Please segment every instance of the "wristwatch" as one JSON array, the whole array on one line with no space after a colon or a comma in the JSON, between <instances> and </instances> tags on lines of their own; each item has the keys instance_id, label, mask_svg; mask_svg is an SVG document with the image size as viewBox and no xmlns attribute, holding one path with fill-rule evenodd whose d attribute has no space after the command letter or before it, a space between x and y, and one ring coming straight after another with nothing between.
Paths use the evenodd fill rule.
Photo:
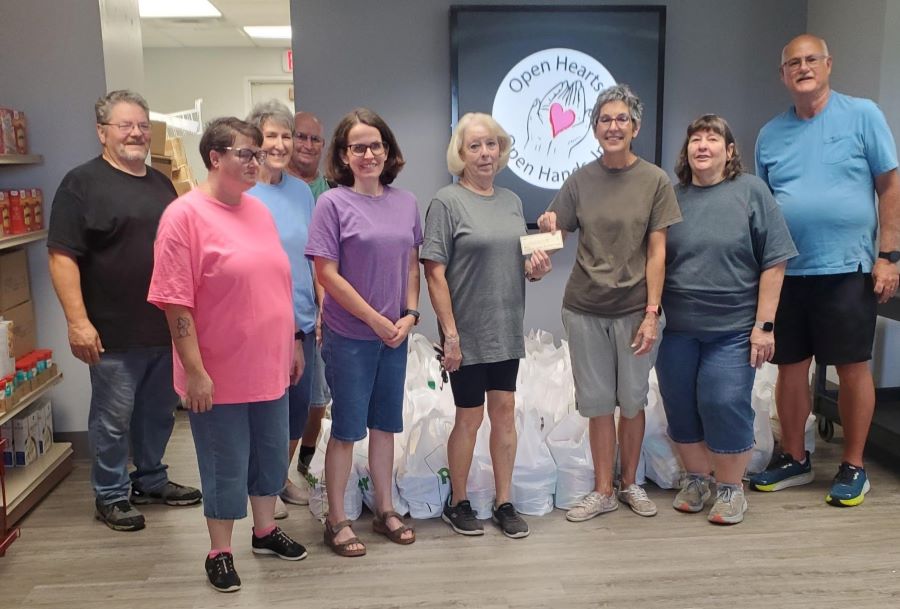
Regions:
<instances>
[{"instance_id":1,"label":"wristwatch","mask_svg":"<svg viewBox=\"0 0 900 609\"><path fill-rule=\"evenodd\" d=\"M412 309L404 309L401 313L401 318L408 315L414 317L414 325L418 325L420 317L419 311Z\"/></svg>"},{"instance_id":2,"label":"wristwatch","mask_svg":"<svg viewBox=\"0 0 900 609\"><path fill-rule=\"evenodd\" d=\"M765 332L772 332L774 329L774 322L770 321L758 321L754 323L754 327L760 329Z\"/></svg>"},{"instance_id":3,"label":"wristwatch","mask_svg":"<svg viewBox=\"0 0 900 609\"><path fill-rule=\"evenodd\" d=\"M662 309L661 305L648 305L644 308L646 313L654 313L658 316L662 316Z\"/></svg>"},{"instance_id":4,"label":"wristwatch","mask_svg":"<svg viewBox=\"0 0 900 609\"><path fill-rule=\"evenodd\" d=\"M294 339L299 341L304 342L306 337L306 333L301 330L297 330L299 331L295 332Z\"/></svg>"},{"instance_id":5,"label":"wristwatch","mask_svg":"<svg viewBox=\"0 0 900 609\"><path fill-rule=\"evenodd\" d=\"M886 259L892 263L900 262L900 251L895 250L893 251L880 251L878 254L878 258Z\"/></svg>"}]
</instances>

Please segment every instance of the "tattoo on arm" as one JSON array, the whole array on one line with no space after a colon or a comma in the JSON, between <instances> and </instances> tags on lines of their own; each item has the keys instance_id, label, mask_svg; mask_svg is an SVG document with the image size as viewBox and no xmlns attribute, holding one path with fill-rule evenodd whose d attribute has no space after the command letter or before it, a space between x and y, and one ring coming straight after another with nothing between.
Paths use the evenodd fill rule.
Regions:
<instances>
[{"instance_id":1,"label":"tattoo on arm","mask_svg":"<svg viewBox=\"0 0 900 609\"><path fill-rule=\"evenodd\" d=\"M189 318L185 317L178 317L176 320L176 337L181 338L186 337L190 335L190 327L191 323Z\"/></svg>"}]
</instances>

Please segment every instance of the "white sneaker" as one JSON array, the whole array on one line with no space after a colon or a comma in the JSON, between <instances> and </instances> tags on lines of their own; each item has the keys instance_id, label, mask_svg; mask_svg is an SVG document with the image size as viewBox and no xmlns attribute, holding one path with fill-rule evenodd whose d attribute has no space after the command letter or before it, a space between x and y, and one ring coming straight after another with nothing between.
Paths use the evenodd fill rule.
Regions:
<instances>
[{"instance_id":1,"label":"white sneaker","mask_svg":"<svg viewBox=\"0 0 900 609\"><path fill-rule=\"evenodd\" d=\"M308 484L305 479L301 479L300 484L295 484L290 480L288 480L281 494L281 498L284 502L297 505L308 505L310 492Z\"/></svg>"},{"instance_id":2,"label":"white sneaker","mask_svg":"<svg viewBox=\"0 0 900 609\"><path fill-rule=\"evenodd\" d=\"M275 508L274 519L277 520L286 519L288 516L288 512L286 507L280 496L275 496Z\"/></svg>"},{"instance_id":3,"label":"white sneaker","mask_svg":"<svg viewBox=\"0 0 900 609\"><path fill-rule=\"evenodd\" d=\"M603 513L614 511L618 508L618 502L613 494L607 495L603 495L595 491L593 491L586 496L574 507L566 513L566 519L572 522L580 522L588 520L597 516Z\"/></svg>"},{"instance_id":4,"label":"white sneaker","mask_svg":"<svg viewBox=\"0 0 900 609\"><path fill-rule=\"evenodd\" d=\"M645 489L633 483L618 493L618 500L627 505L637 514L644 517L651 517L657 515L657 508L655 504L647 495Z\"/></svg>"}]
</instances>

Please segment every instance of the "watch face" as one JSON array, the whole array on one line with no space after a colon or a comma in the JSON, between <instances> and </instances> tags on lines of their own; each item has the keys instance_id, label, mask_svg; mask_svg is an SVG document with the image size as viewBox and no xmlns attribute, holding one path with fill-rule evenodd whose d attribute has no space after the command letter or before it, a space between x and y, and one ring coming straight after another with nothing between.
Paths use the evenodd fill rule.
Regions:
<instances>
[{"instance_id":1,"label":"watch face","mask_svg":"<svg viewBox=\"0 0 900 609\"><path fill-rule=\"evenodd\" d=\"M879 252L878 257L881 258L886 259L893 263L900 261L900 251L890 251L886 252Z\"/></svg>"},{"instance_id":2,"label":"watch face","mask_svg":"<svg viewBox=\"0 0 900 609\"><path fill-rule=\"evenodd\" d=\"M764 322L761 329L766 332L770 332L773 331L774 327L774 323L772 322Z\"/></svg>"}]
</instances>

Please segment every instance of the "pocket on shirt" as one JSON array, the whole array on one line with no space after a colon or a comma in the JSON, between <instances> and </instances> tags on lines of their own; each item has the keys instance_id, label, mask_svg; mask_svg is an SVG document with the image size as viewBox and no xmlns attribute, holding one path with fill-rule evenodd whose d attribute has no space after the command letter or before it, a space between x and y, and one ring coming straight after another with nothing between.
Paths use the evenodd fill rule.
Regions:
<instances>
[{"instance_id":1,"label":"pocket on shirt","mask_svg":"<svg viewBox=\"0 0 900 609\"><path fill-rule=\"evenodd\" d=\"M834 136L836 137L826 138L823 145L822 159L825 164L838 164L846 161L854 156L856 149L856 144L855 139L851 136Z\"/></svg>"}]
</instances>

